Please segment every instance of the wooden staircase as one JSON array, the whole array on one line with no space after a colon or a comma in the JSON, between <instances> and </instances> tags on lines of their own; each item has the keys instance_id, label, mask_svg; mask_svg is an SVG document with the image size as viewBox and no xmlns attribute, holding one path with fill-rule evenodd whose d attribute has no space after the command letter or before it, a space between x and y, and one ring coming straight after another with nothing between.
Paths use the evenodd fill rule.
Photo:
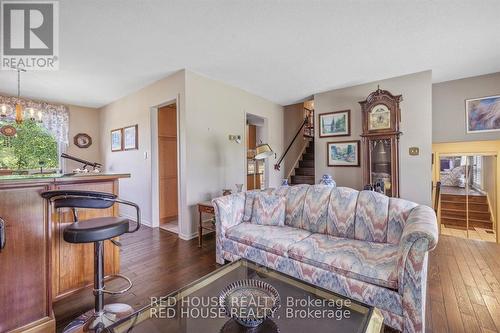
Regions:
<instances>
[{"instance_id":1,"label":"wooden staircase","mask_svg":"<svg viewBox=\"0 0 500 333\"><path fill-rule=\"evenodd\" d=\"M315 184L314 154L314 140L310 140L308 145L304 152L300 161L299 162L299 166L295 168L295 175L291 175L291 185L304 184L311 184L311 185Z\"/></svg>"},{"instance_id":2,"label":"wooden staircase","mask_svg":"<svg viewBox=\"0 0 500 333\"><path fill-rule=\"evenodd\" d=\"M458 227L462 229L466 229L466 195L448 194L441 194L441 223L449 226ZM492 229L493 226L487 196L485 195L470 195L468 200L469 208L469 229L476 227L487 229Z\"/></svg>"}]
</instances>

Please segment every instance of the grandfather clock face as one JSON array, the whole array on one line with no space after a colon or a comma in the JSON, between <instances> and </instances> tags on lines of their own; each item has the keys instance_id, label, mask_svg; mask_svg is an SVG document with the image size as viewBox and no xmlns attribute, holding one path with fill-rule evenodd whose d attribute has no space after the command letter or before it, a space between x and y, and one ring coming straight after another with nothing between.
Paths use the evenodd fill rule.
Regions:
<instances>
[{"instance_id":1,"label":"grandfather clock face","mask_svg":"<svg viewBox=\"0 0 500 333\"><path fill-rule=\"evenodd\" d=\"M378 104L371 109L368 114L368 130L374 130L391 129L391 113L387 106L383 104Z\"/></svg>"}]
</instances>

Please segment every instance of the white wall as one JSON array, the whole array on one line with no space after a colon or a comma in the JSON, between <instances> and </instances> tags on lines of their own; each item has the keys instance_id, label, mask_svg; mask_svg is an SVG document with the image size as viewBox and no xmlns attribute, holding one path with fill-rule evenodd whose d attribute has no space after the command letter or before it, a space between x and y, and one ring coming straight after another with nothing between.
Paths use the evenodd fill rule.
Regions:
<instances>
[{"instance_id":1,"label":"white wall","mask_svg":"<svg viewBox=\"0 0 500 333\"><path fill-rule=\"evenodd\" d=\"M469 99L496 95L500 95L500 73L496 73L486 75L467 78L439 83L433 85L433 96L432 100L433 114L433 143L469 141L492 140L498 140L500 137L500 132L466 133L466 127L465 100Z\"/></svg>"},{"instance_id":2,"label":"white wall","mask_svg":"<svg viewBox=\"0 0 500 333\"><path fill-rule=\"evenodd\" d=\"M427 205L431 205L431 183L432 175L431 164L432 142L432 75L431 70L419 73L397 77L366 84L325 92L314 95L315 109L315 175L317 182L325 172L331 174L339 186L345 186L357 189L362 189L364 185L362 181L362 169L354 167L327 167L326 143L332 141L359 140L362 131L361 114L361 108L358 102L363 100L380 85L380 89L389 90L393 95L403 94L403 100L401 107L401 120L400 129L403 133L400 139L400 197ZM351 136L338 138L318 138L318 115L323 113L351 109ZM420 156L409 156L408 148L414 146L420 148Z\"/></svg>"},{"instance_id":3,"label":"white wall","mask_svg":"<svg viewBox=\"0 0 500 333\"><path fill-rule=\"evenodd\" d=\"M187 144L186 149L187 171L187 215L191 224L183 231L184 237L191 237L196 233L197 215L196 204L201 201L210 199L221 195L223 187L235 190L235 183L246 183L246 149L244 139L240 145L228 140L228 134L238 134L245 138L246 132L246 112L255 115L265 118L265 125L268 129L267 141L276 153L278 159L283 150L283 110L281 106L237 88L207 78L186 70L186 136ZM278 160L272 157L268 160L269 170L269 186L274 187L279 185L283 176L283 172L274 171L272 165Z\"/></svg>"},{"instance_id":4,"label":"white wall","mask_svg":"<svg viewBox=\"0 0 500 333\"><path fill-rule=\"evenodd\" d=\"M92 162L102 162L100 151L100 131L98 126L100 119L100 113L98 109L69 105L69 144L66 150L66 153ZM87 148L80 148L74 145L73 138L77 133L87 133L92 139L92 145ZM82 164L69 160L65 160L64 172L70 172L77 168L81 168Z\"/></svg>"},{"instance_id":5,"label":"white wall","mask_svg":"<svg viewBox=\"0 0 500 333\"><path fill-rule=\"evenodd\" d=\"M120 197L135 202L141 207L143 223L152 226L152 189L151 140L151 108L180 98L179 105L179 113L184 114L184 105L185 81L184 71L179 71L136 92L122 98L100 109L101 153L103 157L105 171L130 173L132 178L120 180ZM110 137L110 130L128 126L138 124L139 138L139 150L111 152ZM134 216L133 210L122 206L121 213L128 216Z\"/></svg>"}]
</instances>

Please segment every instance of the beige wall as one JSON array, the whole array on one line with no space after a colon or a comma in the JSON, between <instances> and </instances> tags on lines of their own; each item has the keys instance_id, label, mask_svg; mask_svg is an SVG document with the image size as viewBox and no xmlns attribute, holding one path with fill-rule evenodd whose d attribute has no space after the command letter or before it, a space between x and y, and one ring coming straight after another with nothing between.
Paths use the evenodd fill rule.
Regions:
<instances>
[{"instance_id":1,"label":"beige wall","mask_svg":"<svg viewBox=\"0 0 500 333\"><path fill-rule=\"evenodd\" d=\"M283 110L281 106L242 90L186 70L186 115L187 205L190 224L190 229L185 231L185 237L192 237L196 232L197 216L196 203L205 200L220 196L223 188L231 188L234 192L236 183L246 183L246 149L245 145L246 125L246 112L264 118L267 129L267 138L264 138L279 157L283 150ZM272 156L268 161L269 186L274 187L279 185L283 176L283 171L279 172L274 170L272 166L277 160ZM242 135L242 143L238 144L227 139L229 134Z\"/></svg>"},{"instance_id":2,"label":"beige wall","mask_svg":"<svg viewBox=\"0 0 500 333\"><path fill-rule=\"evenodd\" d=\"M151 154L152 150L151 137L151 115L153 107L169 102L174 101L179 97L179 112L184 115L184 94L185 88L184 71L180 71L166 78L156 82L136 92L122 98L100 109L100 131L101 135L100 146L105 171L131 173L131 178L120 180L120 197L135 202L141 207L143 222L148 225L152 225L152 173ZM139 138L139 150L111 152L110 137L110 130L128 126L138 124ZM127 216L133 216L133 211L125 207L121 207L121 213Z\"/></svg>"},{"instance_id":3,"label":"beige wall","mask_svg":"<svg viewBox=\"0 0 500 333\"><path fill-rule=\"evenodd\" d=\"M319 124L315 123L315 171L316 183L324 173L330 173L339 186L345 186L359 189L363 188L361 167L328 167L326 157L326 143L331 141L360 140L360 135L362 131L361 116L361 109L358 102L363 100L380 85L381 89L388 90L395 95L402 94L404 99L401 105L401 121L400 128L403 133L400 139L400 197L427 205L431 205L431 183L432 121L432 76L431 71L417 73L379 81L367 84L325 92L314 95L315 109L315 118L319 114L335 111L351 109L351 136L338 138L319 138L318 133ZM413 146L421 148L419 156L409 156L408 148Z\"/></svg>"},{"instance_id":4,"label":"beige wall","mask_svg":"<svg viewBox=\"0 0 500 333\"><path fill-rule=\"evenodd\" d=\"M69 145L67 148L66 153L92 162L102 162L100 151L100 133L99 129L100 113L98 109L69 105ZM92 139L92 145L87 148L80 148L74 145L73 140L74 136L79 133L87 133ZM70 172L77 168L82 168L81 164L67 159L63 168L65 172Z\"/></svg>"},{"instance_id":5,"label":"beige wall","mask_svg":"<svg viewBox=\"0 0 500 333\"><path fill-rule=\"evenodd\" d=\"M466 133L465 112L465 100L469 99L496 95L500 95L500 73L492 74L450 81L434 84L432 90L433 96L432 100L433 116L433 143L468 141L489 140L497 140L500 136L500 132L475 133L469 134Z\"/></svg>"},{"instance_id":6,"label":"beige wall","mask_svg":"<svg viewBox=\"0 0 500 333\"><path fill-rule=\"evenodd\" d=\"M285 149L290 143L297 131L303 123L304 119L304 103L299 103L297 104L289 105L284 107L284 126L283 130L284 134L284 141ZM295 165L295 163L301 152L304 145L304 138L301 134L294 142L289 151L285 157L282 164L282 168L284 172L285 177L291 172Z\"/></svg>"}]
</instances>

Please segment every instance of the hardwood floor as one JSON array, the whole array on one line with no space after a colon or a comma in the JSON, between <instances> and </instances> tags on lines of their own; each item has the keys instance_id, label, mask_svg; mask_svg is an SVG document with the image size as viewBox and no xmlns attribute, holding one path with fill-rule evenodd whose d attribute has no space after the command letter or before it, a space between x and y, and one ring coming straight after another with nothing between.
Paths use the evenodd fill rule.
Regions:
<instances>
[{"instance_id":1,"label":"hardwood floor","mask_svg":"<svg viewBox=\"0 0 500 333\"><path fill-rule=\"evenodd\" d=\"M486 333L496 332L500 333L500 245L482 241L468 240L442 235L437 248L429 255L429 271L427 291L427 333L481 332ZM106 303L117 302L127 303L137 308L147 305L151 296L165 295L205 275L217 268L215 261L215 241L213 235L206 235L202 248L197 248L197 240L185 241L179 240L176 235L167 232L144 227L137 233L122 237L123 246L121 250L123 273L132 279L134 283L133 289L124 295L106 298ZM59 331L72 319L81 313L93 307L93 299L91 287L56 303L54 307ZM113 281L106 285L110 288L119 287Z\"/></svg>"},{"instance_id":2,"label":"hardwood floor","mask_svg":"<svg viewBox=\"0 0 500 333\"><path fill-rule=\"evenodd\" d=\"M195 280L209 273L217 268L215 261L215 238L213 234L205 235L202 248L198 248L198 239L187 241L180 240L175 234L162 230L143 227L138 232L121 237L122 248L120 249L121 255L122 273L131 279L134 284L131 290L122 295L112 296L105 295L105 303L114 303L118 302L130 304L134 309L138 309L149 304L150 296L162 296L174 291ZM54 310L57 323L57 332L61 331L70 321L82 313L93 308L94 300L91 286L54 304ZM108 289L119 289L127 284L117 281L110 281L105 284Z\"/></svg>"}]
</instances>

